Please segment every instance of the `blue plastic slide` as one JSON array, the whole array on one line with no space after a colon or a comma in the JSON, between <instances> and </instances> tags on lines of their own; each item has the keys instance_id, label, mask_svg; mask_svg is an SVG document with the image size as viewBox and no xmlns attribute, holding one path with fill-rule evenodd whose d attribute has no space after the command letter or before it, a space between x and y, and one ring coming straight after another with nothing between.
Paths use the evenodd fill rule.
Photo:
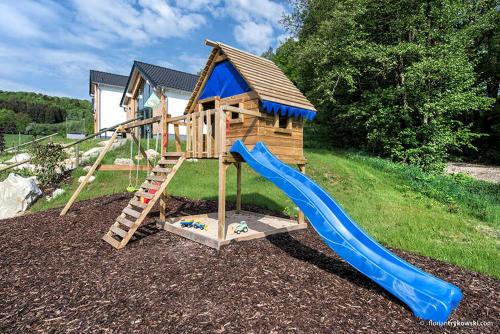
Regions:
<instances>
[{"instance_id":1,"label":"blue plastic slide","mask_svg":"<svg viewBox=\"0 0 500 334\"><path fill-rule=\"evenodd\" d=\"M261 141L250 152L239 139L231 148L231 152L237 153L258 173L272 182L289 196L294 203L302 210L317 233L321 236L325 243L343 259L359 271L371 279L408 305L416 316L426 320L440 321L446 321L451 313L458 305L462 296L460 289L417 268L406 262L382 246L366 234L342 209L330 195L309 178L282 162L273 155Z\"/></svg>"}]
</instances>

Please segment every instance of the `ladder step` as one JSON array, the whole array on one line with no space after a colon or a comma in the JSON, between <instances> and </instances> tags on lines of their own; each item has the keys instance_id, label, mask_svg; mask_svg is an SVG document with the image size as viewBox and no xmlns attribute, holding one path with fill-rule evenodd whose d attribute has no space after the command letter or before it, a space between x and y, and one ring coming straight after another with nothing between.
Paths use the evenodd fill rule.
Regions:
<instances>
[{"instance_id":1,"label":"ladder step","mask_svg":"<svg viewBox=\"0 0 500 334\"><path fill-rule=\"evenodd\" d=\"M117 217L116 221L121 224L128 227L129 229L135 223L131 221L121 215Z\"/></svg>"},{"instance_id":2,"label":"ladder step","mask_svg":"<svg viewBox=\"0 0 500 334\"><path fill-rule=\"evenodd\" d=\"M110 232L109 232L105 234L102 239L111 245L115 248L118 249L122 248L121 245L120 241L117 240L112 237Z\"/></svg>"},{"instance_id":3,"label":"ladder step","mask_svg":"<svg viewBox=\"0 0 500 334\"><path fill-rule=\"evenodd\" d=\"M139 201L134 198L132 198L129 202L130 205L143 209L146 208L147 204L143 203Z\"/></svg>"},{"instance_id":4,"label":"ladder step","mask_svg":"<svg viewBox=\"0 0 500 334\"><path fill-rule=\"evenodd\" d=\"M159 188L160 187L150 182L146 182L141 185L141 188L147 189L158 190Z\"/></svg>"},{"instance_id":5,"label":"ladder step","mask_svg":"<svg viewBox=\"0 0 500 334\"><path fill-rule=\"evenodd\" d=\"M123 230L116 226L112 225L110 228L110 231L118 235L123 238L127 235L127 232Z\"/></svg>"},{"instance_id":6,"label":"ladder step","mask_svg":"<svg viewBox=\"0 0 500 334\"><path fill-rule=\"evenodd\" d=\"M145 178L149 181L162 182L166 179L166 176L162 175L150 175Z\"/></svg>"},{"instance_id":7,"label":"ladder step","mask_svg":"<svg viewBox=\"0 0 500 334\"><path fill-rule=\"evenodd\" d=\"M152 171L158 173L168 173L172 170L170 168L154 167Z\"/></svg>"},{"instance_id":8,"label":"ladder step","mask_svg":"<svg viewBox=\"0 0 500 334\"><path fill-rule=\"evenodd\" d=\"M161 156L168 157L179 157L183 155L185 153L183 152L166 152Z\"/></svg>"},{"instance_id":9,"label":"ladder step","mask_svg":"<svg viewBox=\"0 0 500 334\"><path fill-rule=\"evenodd\" d=\"M141 214L141 213L134 210L128 207L124 208L122 212L126 214L135 218L138 218Z\"/></svg>"},{"instance_id":10,"label":"ladder step","mask_svg":"<svg viewBox=\"0 0 500 334\"><path fill-rule=\"evenodd\" d=\"M176 159L168 159L168 160L163 158L159 160L157 164L161 166L164 165L174 165L176 164L178 160Z\"/></svg>"},{"instance_id":11,"label":"ladder step","mask_svg":"<svg viewBox=\"0 0 500 334\"><path fill-rule=\"evenodd\" d=\"M139 191L135 193L135 196L140 197L138 198L143 197L148 199L152 199L154 196L154 194L147 193L143 191Z\"/></svg>"}]
</instances>

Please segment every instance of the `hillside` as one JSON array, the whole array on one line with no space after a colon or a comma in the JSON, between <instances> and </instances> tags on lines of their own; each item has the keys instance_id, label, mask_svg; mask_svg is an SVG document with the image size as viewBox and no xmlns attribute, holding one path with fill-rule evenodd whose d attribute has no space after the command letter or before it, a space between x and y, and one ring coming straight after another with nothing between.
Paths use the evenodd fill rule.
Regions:
<instances>
[{"instance_id":1,"label":"hillside","mask_svg":"<svg viewBox=\"0 0 500 334\"><path fill-rule=\"evenodd\" d=\"M356 153L311 149L306 149L305 153L308 160L307 173L336 199L345 209L348 214L374 238L385 245L442 260L484 273L499 277L497 239L500 228L500 185L474 180L464 176L431 176L411 167ZM217 161L201 160L196 163L188 162L183 165L169 187L169 194L195 199L217 200L218 179L217 174ZM288 215L296 215L295 206L278 188L258 175L244 163L242 186L242 202L246 205L255 205ZM116 193L123 193L129 183L135 184L135 170L129 182L129 172L98 172L96 180L81 193L79 199L83 200ZM65 184L66 193L52 202L41 200L33 207L32 212L63 206L79 183ZM229 168L226 189L229 203L235 200L236 182L235 168ZM103 163L110 164L118 157L129 157L129 146L125 145L107 155ZM75 179L84 174L81 168L75 171ZM144 172L140 172L138 183L144 178Z\"/></svg>"},{"instance_id":2,"label":"hillside","mask_svg":"<svg viewBox=\"0 0 500 334\"><path fill-rule=\"evenodd\" d=\"M92 129L92 104L87 100L50 96L42 94L30 92L14 92L0 91L0 123L4 127L6 132L25 132L26 125L30 123L45 124L55 124L65 122L66 119L72 122L78 127L88 131ZM13 117L16 120L15 124L10 123L6 123L8 120L13 121Z\"/></svg>"}]
</instances>

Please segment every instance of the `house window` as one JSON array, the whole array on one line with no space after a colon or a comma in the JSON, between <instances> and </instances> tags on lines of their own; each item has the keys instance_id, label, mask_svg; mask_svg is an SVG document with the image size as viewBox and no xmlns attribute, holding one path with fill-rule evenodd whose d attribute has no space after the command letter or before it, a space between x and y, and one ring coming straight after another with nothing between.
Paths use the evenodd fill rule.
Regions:
<instances>
[{"instance_id":1,"label":"house window","mask_svg":"<svg viewBox=\"0 0 500 334\"><path fill-rule=\"evenodd\" d=\"M231 112L231 123L243 123L243 114L236 112ZM229 105L236 108L240 108L240 104L238 103L234 103L236 104L234 104Z\"/></svg>"},{"instance_id":2,"label":"house window","mask_svg":"<svg viewBox=\"0 0 500 334\"><path fill-rule=\"evenodd\" d=\"M278 133L291 134L292 132L292 118L288 116L283 116L278 114L274 114L274 131Z\"/></svg>"},{"instance_id":3,"label":"house window","mask_svg":"<svg viewBox=\"0 0 500 334\"><path fill-rule=\"evenodd\" d=\"M215 101L213 100L211 101L209 101L202 103L202 109L204 110L208 110L215 109Z\"/></svg>"}]
</instances>

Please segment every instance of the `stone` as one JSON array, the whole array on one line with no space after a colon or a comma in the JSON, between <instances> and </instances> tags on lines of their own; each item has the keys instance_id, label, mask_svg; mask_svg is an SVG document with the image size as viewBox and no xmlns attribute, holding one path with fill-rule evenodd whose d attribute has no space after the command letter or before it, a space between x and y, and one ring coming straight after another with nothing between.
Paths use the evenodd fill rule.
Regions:
<instances>
[{"instance_id":1,"label":"stone","mask_svg":"<svg viewBox=\"0 0 500 334\"><path fill-rule=\"evenodd\" d=\"M14 156L10 159L6 161L4 161L8 164L10 164L18 162L29 159L32 157L27 153L21 153Z\"/></svg>"},{"instance_id":2,"label":"stone","mask_svg":"<svg viewBox=\"0 0 500 334\"><path fill-rule=\"evenodd\" d=\"M131 159L127 158L116 158L114 162L115 165L125 165L127 166L134 165L134 163Z\"/></svg>"},{"instance_id":3,"label":"stone","mask_svg":"<svg viewBox=\"0 0 500 334\"><path fill-rule=\"evenodd\" d=\"M159 157L160 154L156 151L153 149L149 149L145 151L148 158L148 160L154 159L158 157Z\"/></svg>"},{"instance_id":4,"label":"stone","mask_svg":"<svg viewBox=\"0 0 500 334\"><path fill-rule=\"evenodd\" d=\"M63 189L59 188L57 189L53 192L51 196L47 197L47 201L49 201L49 202L54 199L65 193L65 190Z\"/></svg>"},{"instance_id":5,"label":"stone","mask_svg":"<svg viewBox=\"0 0 500 334\"><path fill-rule=\"evenodd\" d=\"M16 174L12 173L2 182L0 182L0 219L4 219L13 217L27 210L42 194L42 192L33 179L29 178L25 178Z\"/></svg>"},{"instance_id":6,"label":"stone","mask_svg":"<svg viewBox=\"0 0 500 334\"><path fill-rule=\"evenodd\" d=\"M91 183L95 180L95 176L91 175L93 176L90 176L88 181L87 182L87 183ZM80 178L79 176L78 182L81 183L82 183L85 178L85 176L81 176Z\"/></svg>"}]
</instances>

